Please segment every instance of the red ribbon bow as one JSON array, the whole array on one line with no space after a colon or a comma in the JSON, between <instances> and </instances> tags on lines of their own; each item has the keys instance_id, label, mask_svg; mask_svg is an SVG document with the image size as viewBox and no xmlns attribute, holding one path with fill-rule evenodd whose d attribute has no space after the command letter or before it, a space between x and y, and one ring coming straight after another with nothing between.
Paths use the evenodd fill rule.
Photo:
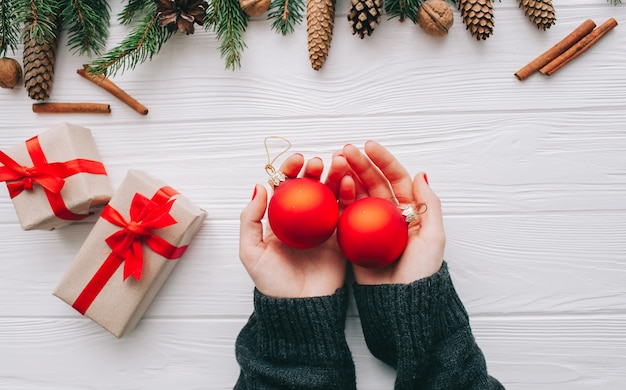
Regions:
<instances>
[{"instance_id":1,"label":"red ribbon bow","mask_svg":"<svg viewBox=\"0 0 626 390\"><path fill-rule=\"evenodd\" d=\"M31 191L35 182L43 188L55 215L61 219L72 220L79 220L85 218L89 214L75 214L68 210L60 194L65 182L64 178L80 173L105 174L107 173L102 163L96 161L84 159L76 159L63 162L48 163L37 136L26 141L27 150L33 163L32 167L23 166L0 150L0 163L4 164L0 168L0 182L6 181L9 192L11 198L15 198L23 191Z\"/></svg>"},{"instance_id":2,"label":"red ribbon bow","mask_svg":"<svg viewBox=\"0 0 626 390\"><path fill-rule=\"evenodd\" d=\"M124 280L131 276L139 282L143 268L143 242L154 252L167 259L173 260L181 257L187 248L187 246L176 247L152 232L153 229L160 229L178 223L169 213L176 199L170 199L178 193L170 187L163 187L150 199L138 193L134 196L130 206L130 220L126 220L119 212L109 205L107 205L100 216L114 225L122 228L105 239L112 250L110 254L77 298L72 306L83 315L99 293L122 263L124 263Z\"/></svg>"}]
</instances>

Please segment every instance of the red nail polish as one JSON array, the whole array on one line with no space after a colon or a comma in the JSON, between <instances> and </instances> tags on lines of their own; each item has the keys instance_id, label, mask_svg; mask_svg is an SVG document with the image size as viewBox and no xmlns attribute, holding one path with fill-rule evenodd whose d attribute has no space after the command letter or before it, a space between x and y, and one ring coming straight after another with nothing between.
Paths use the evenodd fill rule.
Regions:
<instances>
[{"instance_id":1,"label":"red nail polish","mask_svg":"<svg viewBox=\"0 0 626 390\"><path fill-rule=\"evenodd\" d=\"M254 200L257 194L257 186L255 186L254 189L251 200Z\"/></svg>"},{"instance_id":2,"label":"red nail polish","mask_svg":"<svg viewBox=\"0 0 626 390\"><path fill-rule=\"evenodd\" d=\"M428 178L426 173L425 172L423 176L425 182L427 183L425 184L429 184Z\"/></svg>"}]
</instances>

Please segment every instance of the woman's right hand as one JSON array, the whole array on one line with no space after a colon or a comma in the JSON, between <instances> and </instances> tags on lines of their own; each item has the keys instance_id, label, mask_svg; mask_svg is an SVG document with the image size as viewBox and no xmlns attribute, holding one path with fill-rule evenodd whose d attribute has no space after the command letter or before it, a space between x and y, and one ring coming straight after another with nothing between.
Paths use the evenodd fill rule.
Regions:
<instances>
[{"instance_id":1,"label":"woman's right hand","mask_svg":"<svg viewBox=\"0 0 626 390\"><path fill-rule=\"evenodd\" d=\"M430 187L425 173L420 172L412 179L408 172L390 152L381 145L373 141L368 141L364 146L364 153L351 144L346 145L342 151L351 169L354 182L342 181L344 188L352 188L352 201L369 196L387 199L402 205L411 205L422 210L423 206L417 207L418 204L425 204L426 209L424 213L417 215L417 220L409 225L407 246L398 260L385 268L365 268L353 264L352 266L357 283L365 285L388 284L406 284L435 274L442 267L445 244L441 204L440 200ZM343 190L342 195L344 203L350 203L348 191Z\"/></svg>"}]
</instances>

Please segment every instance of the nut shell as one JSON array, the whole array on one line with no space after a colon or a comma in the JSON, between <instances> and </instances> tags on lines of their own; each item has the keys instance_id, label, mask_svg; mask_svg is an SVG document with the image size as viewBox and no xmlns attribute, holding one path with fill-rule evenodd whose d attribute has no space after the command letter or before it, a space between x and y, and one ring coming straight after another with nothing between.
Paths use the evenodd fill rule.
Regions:
<instances>
[{"instance_id":1,"label":"nut shell","mask_svg":"<svg viewBox=\"0 0 626 390\"><path fill-rule=\"evenodd\" d=\"M8 88L10 89L14 87L19 83L22 78L22 69L20 64L16 59L4 57L0 59L0 88Z\"/></svg>"},{"instance_id":2,"label":"nut shell","mask_svg":"<svg viewBox=\"0 0 626 390\"><path fill-rule=\"evenodd\" d=\"M260 16L266 12L269 8L272 0L239 0L240 7L248 16L253 17Z\"/></svg>"},{"instance_id":3,"label":"nut shell","mask_svg":"<svg viewBox=\"0 0 626 390\"><path fill-rule=\"evenodd\" d=\"M454 21L454 16L451 6L444 0L426 0L420 7L417 14L417 22L422 29L429 35L437 37L442 37L446 36Z\"/></svg>"}]
</instances>

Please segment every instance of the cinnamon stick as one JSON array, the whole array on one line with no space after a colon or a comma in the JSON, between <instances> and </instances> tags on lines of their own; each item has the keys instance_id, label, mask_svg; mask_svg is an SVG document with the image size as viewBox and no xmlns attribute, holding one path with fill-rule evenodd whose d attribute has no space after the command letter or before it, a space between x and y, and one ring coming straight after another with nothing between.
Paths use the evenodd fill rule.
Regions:
<instances>
[{"instance_id":1,"label":"cinnamon stick","mask_svg":"<svg viewBox=\"0 0 626 390\"><path fill-rule=\"evenodd\" d=\"M552 47L522 68L515 73L515 75L521 82L527 78L532 74L546 65L564 52L577 42L590 33L596 26L595 22L589 19L585 21L568 35Z\"/></svg>"},{"instance_id":2,"label":"cinnamon stick","mask_svg":"<svg viewBox=\"0 0 626 390\"><path fill-rule=\"evenodd\" d=\"M563 53L540 69L540 73L550 76L568 63L582 54L595 44L602 37L611 30L618 25L617 21L613 18L609 18L608 20L599 26Z\"/></svg>"},{"instance_id":3,"label":"cinnamon stick","mask_svg":"<svg viewBox=\"0 0 626 390\"><path fill-rule=\"evenodd\" d=\"M86 66L82 69L78 69L77 73L88 80L99 86L117 98L140 114L144 115L148 115L148 109L106 77L101 75L94 75L89 73Z\"/></svg>"},{"instance_id":4,"label":"cinnamon stick","mask_svg":"<svg viewBox=\"0 0 626 390\"><path fill-rule=\"evenodd\" d=\"M88 113L107 114L111 112L110 105L97 103L77 103L55 102L48 102L44 103L36 103L32 105L32 111L35 113Z\"/></svg>"}]
</instances>

